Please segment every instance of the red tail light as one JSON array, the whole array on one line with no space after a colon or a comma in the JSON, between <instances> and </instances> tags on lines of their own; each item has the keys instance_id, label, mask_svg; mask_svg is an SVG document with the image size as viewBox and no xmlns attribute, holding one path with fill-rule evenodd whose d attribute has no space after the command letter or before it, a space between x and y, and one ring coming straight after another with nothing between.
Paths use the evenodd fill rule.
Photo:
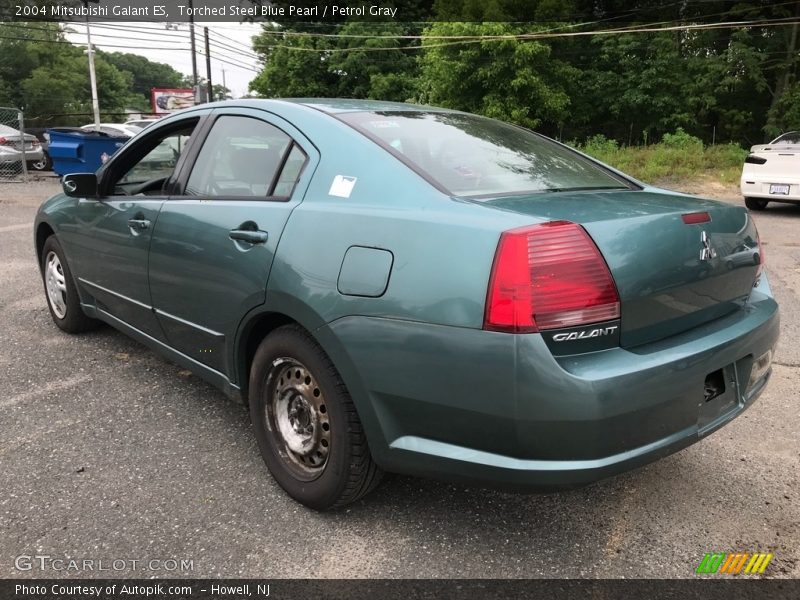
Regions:
<instances>
[{"instance_id":1,"label":"red tail light","mask_svg":"<svg viewBox=\"0 0 800 600\"><path fill-rule=\"evenodd\" d=\"M687 224L697 224L701 223L710 222L711 218L708 212L698 212L696 213L691 213L683 214L682 217L683 222Z\"/></svg>"},{"instance_id":2,"label":"red tail light","mask_svg":"<svg viewBox=\"0 0 800 600\"><path fill-rule=\"evenodd\" d=\"M581 226L568 221L556 221L507 231L501 234L489 284L484 324L485 329L518 333L533 332L540 330L575 326L620 318L620 303L615 284L607 266L597 247Z\"/></svg>"},{"instance_id":3,"label":"red tail light","mask_svg":"<svg viewBox=\"0 0 800 600\"><path fill-rule=\"evenodd\" d=\"M4 137L0 137L0 145L10 145L11 143L8 139Z\"/></svg>"}]
</instances>

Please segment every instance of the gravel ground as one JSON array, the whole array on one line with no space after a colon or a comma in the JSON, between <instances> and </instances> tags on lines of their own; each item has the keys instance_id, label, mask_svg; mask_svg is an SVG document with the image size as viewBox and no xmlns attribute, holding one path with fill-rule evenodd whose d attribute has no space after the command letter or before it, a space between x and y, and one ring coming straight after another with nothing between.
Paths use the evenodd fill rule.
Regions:
<instances>
[{"instance_id":1,"label":"gravel ground","mask_svg":"<svg viewBox=\"0 0 800 600\"><path fill-rule=\"evenodd\" d=\"M52 325L35 262L31 226L38 203L58 189L53 179L27 184L0 184L0 370L3 392L0 402L0 577L59 577L61 571L15 570L15 556L35 554L74 559L191 560L193 571L140 571L127 566L113 576L287 577L690 577L706 551L771 551L776 555L765 576L800 577L800 444L797 433L800 420L800 345L793 342L800 334L800 244L796 236L800 207L777 206L754 216L764 240L770 280L782 309L782 336L770 386L754 408L706 440L657 463L577 491L546 495L516 495L404 477L393 478L367 499L338 514L317 514L291 501L268 476L250 430L246 411L206 384L110 328L83 336L68 336ZM735 189L716 186L713 195L739 203ZM710 193L706 185L683 184L685 191Z\"/></svg>"}]
</instances>

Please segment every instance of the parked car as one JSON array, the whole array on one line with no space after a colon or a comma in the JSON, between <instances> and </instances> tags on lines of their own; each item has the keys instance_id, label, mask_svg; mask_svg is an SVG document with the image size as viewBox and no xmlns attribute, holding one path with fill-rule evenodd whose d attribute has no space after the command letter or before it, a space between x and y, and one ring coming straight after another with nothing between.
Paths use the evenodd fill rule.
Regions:
<instances>
[{"instance_id":1,"label":"parked car","mask_svg":"<svg viewBox=\"0 0 800 600\"><path fill-rule=\"evenodd\" d=\"M746 206L753 210L764 210L770 201L776 202L795 203L800 202L800 131L792 131L781 135L768 144L753 146L745 160L741 178L741 192L744 197Z\"/></svg>"},{"instance_id":2,"label":"parked car","mask_svg":"<svg viewBox=\"0 0 800 600\"><path fill-rule=\"evenodd\" d=\"M52 160L49 154L49 135L46 128L34 127L36 128L26 128L25 133L33 135L38 139L41 146L43 156L41 160L34 161L30 163L29 168L36 171L48 171L52 170Z\"/></svg>"},{"instance_id":3,"label":"parked car","mask_svg":"<svg viewBox=\"0 0 800 600\"><path fill-rule=\"evenodd\" d=\"M580 485L642 465L702 439L752 406L767 384L779 326L778 309L763 269L758 232L745 208L650 187L546 137L489 118L443 109L368 100L238 100L207 104L164 118L127 144L97 172L64 176L64 192L43 203L34 223L36 249L52 318L59 328L75 334L107 322L248 404L256 438L271 475L292 497L316 510L342 506L372 491L386 471L530 490ZM186 141L173 169L156 170L149 155L170 140Z\"/></svg>"},{"instance_id":4,"label":"parked car","mask_svg":"<svg viewBox=\"0 0 800 600\"><path fill-rule=\"evenodd\" d=\"M107 123L103 123L98 126L94 124L88 124L81 127L81 129L92 131L98 131L112 137L132 137L138 134L143 129L135 125L119 124Z\"/></svg>"},{"instance_id":5,"label":"parked car","mask_svg":"<svg viewBox=\"0 0 800 600\"><path fill-rule=\"evenodd\" d=\"M153 124L158 122L159 118L151 118L147 119L136 119L127 121L123 124L126 126L134 126L143 129Z\"/></svg>"},{"instance_id":6,"label":"parked car","mask_svg":"<svg viewBox=\"0 0 800 600\"><path fill-rule=\"evenodd\" d=\"M39 140L33 135L20 133L20 131L9 126L0 125L0 171L7 172L21 170L21 164L23 160L23 154L28 169L33 169L36 162L43 160L44 155Z\"/></svg>"}]
</instances>

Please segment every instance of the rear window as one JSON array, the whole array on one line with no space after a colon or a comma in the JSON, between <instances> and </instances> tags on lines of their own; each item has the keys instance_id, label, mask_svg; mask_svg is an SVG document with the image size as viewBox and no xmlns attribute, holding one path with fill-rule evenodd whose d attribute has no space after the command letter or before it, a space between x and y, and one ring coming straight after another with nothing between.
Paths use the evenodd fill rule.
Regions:
<instances>
[{"instance_id":1,"label":"rear window","mask_svg":"<svg viewBox=\"0 0 800 600\"><path fill-rule=\"evenodd\" d=\"M782 135L775 139L771 144L775 144L800 145L800 132L789 132Z\"/></svg>"},{"instance_id":2,"label":"rear window","mask_svg":"<svg viewBox=\"0 0 800 600\"><path fill-rule=\"evenodd\" d=\"M452 195L474 198L556 191L631 188L630 183L569 149L527 130L485 117L460 113L395 111L345 113L337 116L409 164L427 178Z\"/></svg>"}]
</instances>

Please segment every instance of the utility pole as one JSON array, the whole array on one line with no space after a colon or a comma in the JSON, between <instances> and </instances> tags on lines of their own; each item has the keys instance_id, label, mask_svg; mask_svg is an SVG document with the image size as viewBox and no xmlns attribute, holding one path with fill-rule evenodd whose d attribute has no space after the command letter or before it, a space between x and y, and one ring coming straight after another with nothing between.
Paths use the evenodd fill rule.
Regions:
<instances>
[{"instance_id":1,"label":"utility pole","mask_svg":"<svg viewBox=\"0 0 800 600\"><path fill-rule=\"evenodd\" d=\"M226 80L226 72L224 66L222 69L222 74L223 88L226 89L227 89ZM227 98L227 96L224 97Z\"/></svg>"},{"instance_id":2,"label":"utility pole","mask_svg":"<svg viewBox=\"0 0 800 600\"><path fill-rule=\"evenodd\" d=\"M190 35L191 48L192 72L193 79L192 80L193 90L195 94L197 94L198 74L197 67L196 50L195 35L193 11L193 0L189 0L189 13Z\"/></svg>"},{"instance_id":3,"label":"utility pole","mask_svg":"<svg viewBox=\"0 0 800 600\"><path fill-rule=\"evenodd\" d=\"M88 0L84 0L84 5L87 10L86 20L87 40L88 47L87 51L89 67L90 82L94 123L99 130L100 120L99 103L97 91L96 70L95 72L94 55L90 30L90 24L88 12Z\"/></svg>"},{"instance_id":4,"label":"utility pole","mask_svg":"<svg viewBox=\"0 0 800 600\"><path fill-rule=\"evenodd\" d=\"M207 90L208 102L214 102L213 92L210 47L209 32L208 27L204 27L204 33L207 79Z\"/></svg>"}]
</instances>

